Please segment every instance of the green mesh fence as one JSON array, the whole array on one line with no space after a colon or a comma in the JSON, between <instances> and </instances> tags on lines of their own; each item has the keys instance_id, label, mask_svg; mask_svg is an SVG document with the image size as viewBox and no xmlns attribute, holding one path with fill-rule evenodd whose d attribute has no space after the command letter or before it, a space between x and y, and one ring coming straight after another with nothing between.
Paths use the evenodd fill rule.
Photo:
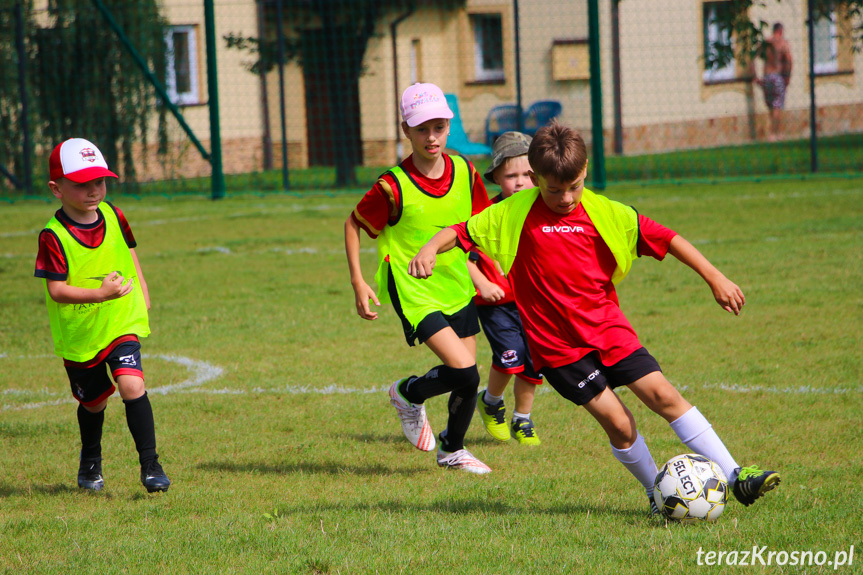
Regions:
<instances>
[{"instance_id":1,"label":"green mesh fence","mask_svg":"<svg viewBox=\"0 0 863 575\"><path fill-rule=\"evenodd\" d=\"M378 175L410 152L399 126L398 100L402 91L413 82L435 82L446 92L455 111L448 148L468 156L483 170L494 138L508 128L532 132L552 117L580 130L592 147L596 106L600 105L607 184L799 177L811 173L814 148L818 174L859 175L863 165L863 59L854 49L860 22L841 5L816 19L813 29L814 109L809 75L810 47L804 0L769 1L749 15L757 22L783 21L794 64L776 141L770 141L770 115L761 87L751 80L763 76L763 62L733 62L705 70L705 59L725 34L717 24L728 1L599 1L600 79L589 65L588 1L449 0L430 3L410 0L222 0L215 3L215 36L222 160L228 193L342 193L368 189ZM74 135L94 140L123 179L111 192L141 195L211 194L211 176L206 37L203 0L118 1L62 0L22 2L0 0L0 198L12 199L44 194L48 153L56 142ZM97 5L102 3L181 115L182 122L172 114ZM591 82L599 82L598 101L591 98ZM817 121L812 141L811 116Z\"/></svg>"}]
</instances>

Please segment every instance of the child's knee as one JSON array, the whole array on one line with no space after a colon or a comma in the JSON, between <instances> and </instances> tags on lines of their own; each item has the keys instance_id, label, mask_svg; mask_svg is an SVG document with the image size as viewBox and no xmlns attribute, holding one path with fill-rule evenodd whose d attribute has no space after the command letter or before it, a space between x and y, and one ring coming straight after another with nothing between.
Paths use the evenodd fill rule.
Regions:
<instances>
[{"instance_id":1,"label":"child's knee","mask_svg":"<svg viewBox=\"0 0 863 575\"><path fill-rule=\"evenodd\" d=\"M686 402L678 390L660 374L650 374L659 376L643 385L639 385L637 389L632 389L647 406L655 412L660 413L681 408Z\"/></svg>"},{"instance_id":2,"label":"child's knee","mask_svg":"<svg viewBox=\"0 0 863 575\"><path fill-rule=\"evenodd\" d=\"M117 388L122 399L127 400L133 400L142 396L145 392L145 383L142 377L128 375L124 375L116 377Z\"/></svg>"},{"instance_id":3,"label":"child's knee","mask_svg":"<svg viewBox=\"0 0 863 575\"><path fill-rule=\"evenodd\" d=\"M443 365L440 369L443 373L440 374L452 383L453 389L476 392L478 388L480 380L480 376L476 364L463 368L455 368Z\"/></svg>"},{"instance_id":4,"label":"child's knee","mask_svg":"<svg viewBox=\"0 0 863 575\"><path fill-rule=\"evenodd\" d=\"M670 384L654 390L651 408L656 412L662 414L670 412L675 412L686 411L690 406L677 389Z\"/></svg>"},{"instance_id":5,"label":"child's knee","mask_svg":"<svg viewBox=\"0 0 863 575\"><path fill-rule=\"evenodd\" d=\"M632 446L637 438L637 429L634 418L626 406L622 405L623 409L597 417L598 420L613 446L618 449L627 449Z\"/></svg>"}]
</instances>

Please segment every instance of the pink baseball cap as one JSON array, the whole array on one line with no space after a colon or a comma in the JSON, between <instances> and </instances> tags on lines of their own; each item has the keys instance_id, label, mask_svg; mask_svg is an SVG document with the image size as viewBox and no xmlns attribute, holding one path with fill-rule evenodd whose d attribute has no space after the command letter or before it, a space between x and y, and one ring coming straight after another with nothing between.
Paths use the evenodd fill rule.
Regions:
<instances>
[{"instance_id":1,"label":"pink baseball cap","mask_svg":"<svg viewBox=\"0 0 863 575\"><path fill-rule=\"evenodd\" d=\"M411 127L417 126L429 120L442 118L451 119L454 115L448 106L444 95L440 88L430 83L416 83L405 90L401 99L401 111L404 121Z\"/></svg>"},{"instance_id":2,"label":"pink baseball cap","mask_svg":"<svg viewBox=\"0 0 863 575\"><path fill-rule=\"evenodd\" d=\"M50 180L55 181L64 177L76 183L84 183L102 177L110 177L119 178L116 174L109 170L106 162L101 152L93 143L81 138L71 138L56 146L50 155L49 162Z\"/></svg>"}]
</instances>

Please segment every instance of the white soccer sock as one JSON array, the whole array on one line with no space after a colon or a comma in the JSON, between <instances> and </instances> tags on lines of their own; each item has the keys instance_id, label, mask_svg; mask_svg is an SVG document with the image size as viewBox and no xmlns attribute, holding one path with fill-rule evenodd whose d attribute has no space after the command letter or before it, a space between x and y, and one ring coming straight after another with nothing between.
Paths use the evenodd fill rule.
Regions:
<instances>
[{"instance_id":1,"label":"white soccer sock","mask_svg":"<svg viewBox=\"0 0 863 575\"><path fill-rule=\"evenodd\" d=\"M672 429L686 446L695 453L705 456L719 465L732 485L736 478L734 472L739 466L729 452L708 421L694 405L690 410L669 424Z\"/></svg>"},{"instance_id":2,"label":"white soccer sock","mask_svg":"<svg viewBox=\"0 0 863 575\"><path fill-rule=\"evenodd\" d=\"M487 388L484 393L484 397L483 401L488 405L495 405L503 400L503 395L498 396L494 396L490 394Z\"/></svg>"},{"instance_id":3,"label":"white soccer sock","mask_svg":"<svg viewBox=\"0 0 863 575\"><path fill-rule=\"evenodd\" d=\"M529 419L530 417L530 413L524 414L513 410L512 417L513 420L518 419Z\"/></svg>"},{"instance_id":4,"label":"white soccer sock","mask_svg":"<svg viewBox=\"0 0 863 575\"><path fill-rule=\"evenodd\" d=\"M629 448L620 450L611 445L613 456L626 467L644 487L649 497L653 497L654 483L658 470L644 438L637 431L637 437L635 443Z\"/></svg>"}]
</instances>

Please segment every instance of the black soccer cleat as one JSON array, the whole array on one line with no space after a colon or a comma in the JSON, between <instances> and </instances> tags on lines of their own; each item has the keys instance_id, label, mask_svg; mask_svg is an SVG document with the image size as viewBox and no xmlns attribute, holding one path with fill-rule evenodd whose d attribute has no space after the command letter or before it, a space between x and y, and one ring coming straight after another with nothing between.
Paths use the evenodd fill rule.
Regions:
<instances>
[{"instance_id":1,"label":"black soccer cleat","mask_svg":"<svg viewBox=\"0 0 863 575\"><path fill-rule=\"evenodd\" d=\"M649 505L649 510L648 514L650 517L657 516L662 514L657 506L653 496L648 495Z\"/></svg>"},{"instance_id":2,"label":"black soccer cleat","mask_svg":"<svg viewBox=\"0 0 863 575\"><path fill-rule=\"evenodd\" d=\"M142 465L141 470L141 482L150 494L159 491L166 492L171 484L169 479L166 475L162 467L158 461L158 455L154 459Z\"/></svg>"},{"instance_id":3,"label":"black soccer cleat","mask_svg":"<svg viewBox=\"0 0 863 575\"><path fill-rule=\"evenodd\" d=\"M99 491L103 489L104 485L104 481L102 476L101 459L94 460L81 460L77 478L79 488L94 491Z\"/></svg>"},{"instance_id":4,"label":"black soccer cleat","mask_svg":"<svg viewBox=\"0 0 863 575\"><path fill-rule=\"evenodd\" d=\"M737 478L733 487L733 493L736 499L745 506L749 506L767 492L778 486L781 481L779 473L774 471L762 471L756 466L750 466L737 469Z\"/></svg>"}]
</instances>

